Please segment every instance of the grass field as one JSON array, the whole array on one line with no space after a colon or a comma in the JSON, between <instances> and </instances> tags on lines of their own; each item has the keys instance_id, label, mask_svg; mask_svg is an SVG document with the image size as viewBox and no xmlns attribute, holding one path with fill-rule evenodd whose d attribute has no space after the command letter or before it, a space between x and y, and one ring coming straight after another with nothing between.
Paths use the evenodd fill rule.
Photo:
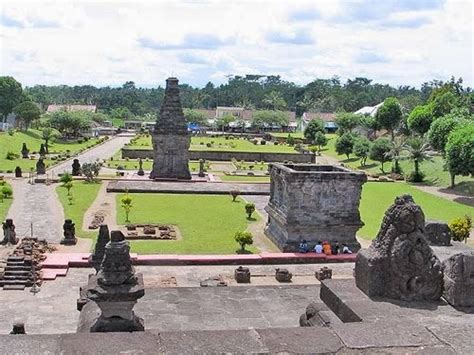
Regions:
<instances>
[{"instance_id":1,"label":"grass field","mask_svg":"<svg viewBox=\"0 0 474 355\"><path fill-rule=\"evenodd\" d=\"M376 235L380 227L383 216L386 210L393 202L396 196L404 194L409 194L413 196L415 203L421 206L425 214L426 219L433 219L448 222L453 219L467 214L474 217L474 208L438 197L419 190L414 187L404 183L393 183L371 182L363 185L362 197L360 207L361 218L366 225L360 229L357 234L366 239L373 239Z\"/></svg>"},{"instance_id":2,"label":"grass field","mask_svg":"<svg viewBox=\"0 0 474 355\"><path fill-rule=\"evenodd\" d=\"M245 176L225 175L219 175L222 181L228 181L243 182L247 182L251 183L256 182L270 182L270 177L268 176Z\"/></svg>"},{"instance_id":3,"label":"grass field","mask_svg":"<svg viewBox=\"0 0 474 355\"><path fill-rule=\"evenodd\" d=\"M27 132L15 132L12 136L4 132L0 132L0 171L14 170L16 166L20 166L24 173L35 167L36 163L36 160L24 159L21 158L21 151L23 143L26 143L27 147L31 152L29 153L38 152L43 141L41 138L41 133L37 130L31 129ZM72 154L83 148L92 147L97 140L95 139L91 139L86 142L80 143L61 143L59 142L50 144L49 151L52 154L61 153L65 153L68 151ZM9 151L20 155L20 158L13 160L7 160L6 156ZM47 168L53 162L50 160L45 160Z\"/></svg>"},{"instance_id":4,"label":"grass field","mask_svg":"<svg viewBox=\"0 0 474 355\"><path fill-rule=\"evenodd\" d=\"M70 190L74 200L72 206L69 203L66 189L59 184L56 188L56 192L64 210L65 218L71 219L76 225L76 235L80 237L85 237L89 238L97 236L97 232L88 232L82 231L83 227L82 224L84 215L95 199L101 186L101 183L87 183L83 181L73 181L73 188Z\"/></svg>"},{"instance_id":5,"label":"grass field","mask_svg":"<svg viewBox=\"0 0 474 355\"><path fill-rule=\"evenodd\" d=\"M0 221L4 221L7 215L9 209L13 201L13 198L10 198L6 199L0 199ZM5 182L0 182L0 193L3 186L11 186Z\"/></svg>"},{"instance_id":6,"label":"grass field","mask_svg":"<svg viewBox=\"0 0 474 355\"><path fill-rule=\"evenodd\" d=\"M182 235L182 240L174 241L131 241L132 251L143 254L157 253L162 254L234 254L238 248L238 244L233 239L235 232L245 230L252 221L247 220L244 208L245 204L240 198L237 202L232 202L230 196L207 195L144 194L131 194L134 206L130 214L131 223L160 223L177 225ZM125 215L123 209L118 207L117 214L117 224L125 224ZM120 206L120 198L124 195L120 193L117 197L117 207ZM251 251L255 252L256 248L248 247ZM255 219L259 218L255 212Z\"/></svg>"},{"instance_id":7,"label":"grass field","mask_svg":"<svg viewBox=\"0 0 474 355\"><path fill-rule=\"evenodd\" d=\"M139 166L138 159L131 159L127 160L125 159L121 159L119 160L107 161L107 167L112 168L123 167L124 170L137 170ZM147 161L143 159L143 169L147 171L152 169L153 161L151 160ZM191 161L190 163L189 161L189 167L191 171L199 171L199 162L195 161Z\"/></svg>"},{"instance_id":8,"label":"grass field","mask_svg":"<svg viewBox=\"0 0 474 355\"><path fill-rule=\"evenodd\" d=\"M282 137L287 138L289 134L290 135L294 138L304 139L304 133L302 132L290 132L292 133L286 132L273 132L269 134L272 136L281 138Z\"/></svg>"},{"instance_id":9,"label":"grass field","mask_svg":"<svg viewBox=\"0 0 474 355\"><path fill-rule=\"evenodd\" d=\"M439 156L435 156L432 161L425 161L420 164L420 169L425 175L424 185L425 184L446 188L450 186L450 175L448 171L444 170L444 166L445 162L443 158ZM380 162L375 161L368 159L364 167L360 165L360 159L356 158L355 156L351 155L349 160L345 155L338 155L335 150L335 142L338 135L332 134L326 136L329 138L328 144L322 152L322 154L335 158L350 168L355 169L362 170L370 174L382 174ZM474 178L467 176L456 176L456 184L461 183L460 185L455 188L455 191L466 193L474 196ZM400 160L400 166L403 172L407 174L414 170L414 163L408 160ZM391 162L386 162L384 165L384 173L390 173L392 164Z\"/></svg>"},{"instance_id":10,"label":"grass field","mask_svg":"<svg viewBox=\"0 0 474 355\"><path fill-rule=\"evenodd\" d=\"M292 153L296 153L293 147L281 144L277 145L268 142L264 145L259 144L255 144L245 139L226 139L222 137L191 137L191 143L190 150L197 151L209 150L210 151L224 151L247 152L273 152ZM136 141L129 146L129 147L137 149L151 149L151 136L140 136ZM212 146L207 146L208 142Z\"/></svg>"}]
</instances>

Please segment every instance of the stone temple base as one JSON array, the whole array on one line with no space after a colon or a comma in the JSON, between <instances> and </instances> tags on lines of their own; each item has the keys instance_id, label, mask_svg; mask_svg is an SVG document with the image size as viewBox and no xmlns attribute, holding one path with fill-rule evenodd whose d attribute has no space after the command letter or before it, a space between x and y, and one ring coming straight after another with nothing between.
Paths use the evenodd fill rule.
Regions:
<instances>
[{"instance_id":1,"label":"stone temple base","mask_svg":"<svg viewBox=\"0 0 474 355\"><path fill-rule=\"evenodd\" d=\"M191 180L191 176L188 164L189 160L188 151L190 144L190 136L181 134L163 134L153 133L152 138L154 150L154 161L152 170L150 174L150 179L170 179Z\"/></svg>"},{"instance_id":2,"label":"stone temple base","mask_svg":"<svg viewBox=\"0 0 474 355\"><path fill-rule=\"evenodd\" d=\"M68 238L63 238L62 240L61 238L60 244L65 245L76 245L77 243L77 238L72 238L74 239Z\"/></svg>"}]
</instances>

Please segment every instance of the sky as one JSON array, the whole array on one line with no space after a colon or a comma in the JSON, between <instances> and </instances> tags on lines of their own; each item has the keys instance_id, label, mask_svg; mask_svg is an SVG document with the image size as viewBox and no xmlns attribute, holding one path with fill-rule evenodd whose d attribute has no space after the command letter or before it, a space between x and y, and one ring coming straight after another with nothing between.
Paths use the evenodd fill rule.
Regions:
<instances>
[{"instance_id":1,"label":"sky","mask_svg":"<svg viewBox=\"0 0 474 355\"><path fill-rule=\"evenodd\" d=\"M422 83L433 79L447 80L452 76L463 78L465 85L474 86L473 61L473 4L467 0L392 0L263 1L201 0L149 1L122 2L116 1L43 1L1 0L0 5L0 75L13 76L25 86L66 84L71 85L118 86L129 80L142 87L164 86L166 77L177 76L181 82L200 87L210 81L216 84L226 83L229 76L250 74L279 75L285 80L303 85L317 78L339 77L343 80L360 76L372 78L375 82L419 87Z\"/></svg>"}]
</instances>

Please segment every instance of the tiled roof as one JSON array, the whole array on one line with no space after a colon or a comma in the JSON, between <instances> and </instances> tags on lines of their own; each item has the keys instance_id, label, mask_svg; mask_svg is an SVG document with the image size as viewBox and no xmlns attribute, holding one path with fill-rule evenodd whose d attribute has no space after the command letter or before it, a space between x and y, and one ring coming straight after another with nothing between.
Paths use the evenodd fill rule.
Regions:
<instances>
[{"instance_id":1,"label":"tiled roof","mask_svg":"<svg viewBox=\"0 0 474 355\"><path fill-rule=\"evenodd\" d=\"M96 112L96 105L58 105L52 104L48 106L47 111L47 112L51 113L52 112L56 112L61 110L72 111L83 111Z\"/></svg>"}]
</instances>

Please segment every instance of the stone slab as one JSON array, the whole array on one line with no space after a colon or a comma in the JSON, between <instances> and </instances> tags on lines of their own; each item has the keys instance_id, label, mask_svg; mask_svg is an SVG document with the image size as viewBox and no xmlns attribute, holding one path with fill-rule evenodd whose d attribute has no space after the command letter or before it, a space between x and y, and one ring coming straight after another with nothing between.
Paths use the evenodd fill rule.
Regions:
<instances>
[{"instance_id":1,"label":"stone slab","mask_svg":"<svg viewBox=\"0 0 474 355\"><path fill-rule=\"evenodd\" d=\"M362 316L357 313L351 306L351 303L366 299L367 296L352 283L348 282L335 282L331 279L321 281L320 297L323 302L336 314L341 321L345 323L350 322L362 322Z\"/></svg>"},{"instance_id":2,"label":"stone slab","mask_svg":"<svg viewBox=\"0 0 474 355\"><path fill-rule=\"evenodd\" d=\"M474 330L472 326L459 324L455 325L450 323L449 327L441 325L429 326L428 329L439 339L453 348L456 353L461 354L472 354L474 350Z\"/></svg>"},{"instance_id":3,"label":"stone slab","mask_svg":"<svg viewBox=\"0 0 474 355\"><path fill-rule=\"evenodd\" d=\"M452 241L450 246L431 246L431 248L440 261L442 262L452 256L461 252L472 251L474 251L474 248L471 247L462 242Z\"/></svg>"},{"instance_id":4,"label":"stone slab","mask_svg":"<svg viewBox=\"0 0 474 355\"><path fill-rule=\"evenodd\" d=\"M443 344L430 332L423 326L405 320L389 319L385 319L372 323L367 322L334 324L332 328L348 348L362 349L384 347L415 347L441 345Z\"/></svg>"},{"instance_id":5,"label":"stone slab","mask_svg":"<svg viewBox=\"0 0 474 355\"><path fill-rule=\"evenodd\" d=\"M211 194L228 195L233 190L239 190L242 195L270 195L270 185L266 183L253 184L245 183L239 183L203 182L169 182L147 181L138 181L116 180L114 181L110 181L107 186L107 192L121 193L127 190L131 193L164 193L187 194Z\"/></svg>"},{"instance_id":6,"label":"stone slab","mask_svg":"<svg viewBox=\"0 0 474 355\"><path fill-rule=\"evenodd\" d=\"M0 335L0 354L30 355L39 354L60 354L60 335L27 335ZM28 333L28 328L26 328L26 332Z\"/></svg>"}]
</instances>

